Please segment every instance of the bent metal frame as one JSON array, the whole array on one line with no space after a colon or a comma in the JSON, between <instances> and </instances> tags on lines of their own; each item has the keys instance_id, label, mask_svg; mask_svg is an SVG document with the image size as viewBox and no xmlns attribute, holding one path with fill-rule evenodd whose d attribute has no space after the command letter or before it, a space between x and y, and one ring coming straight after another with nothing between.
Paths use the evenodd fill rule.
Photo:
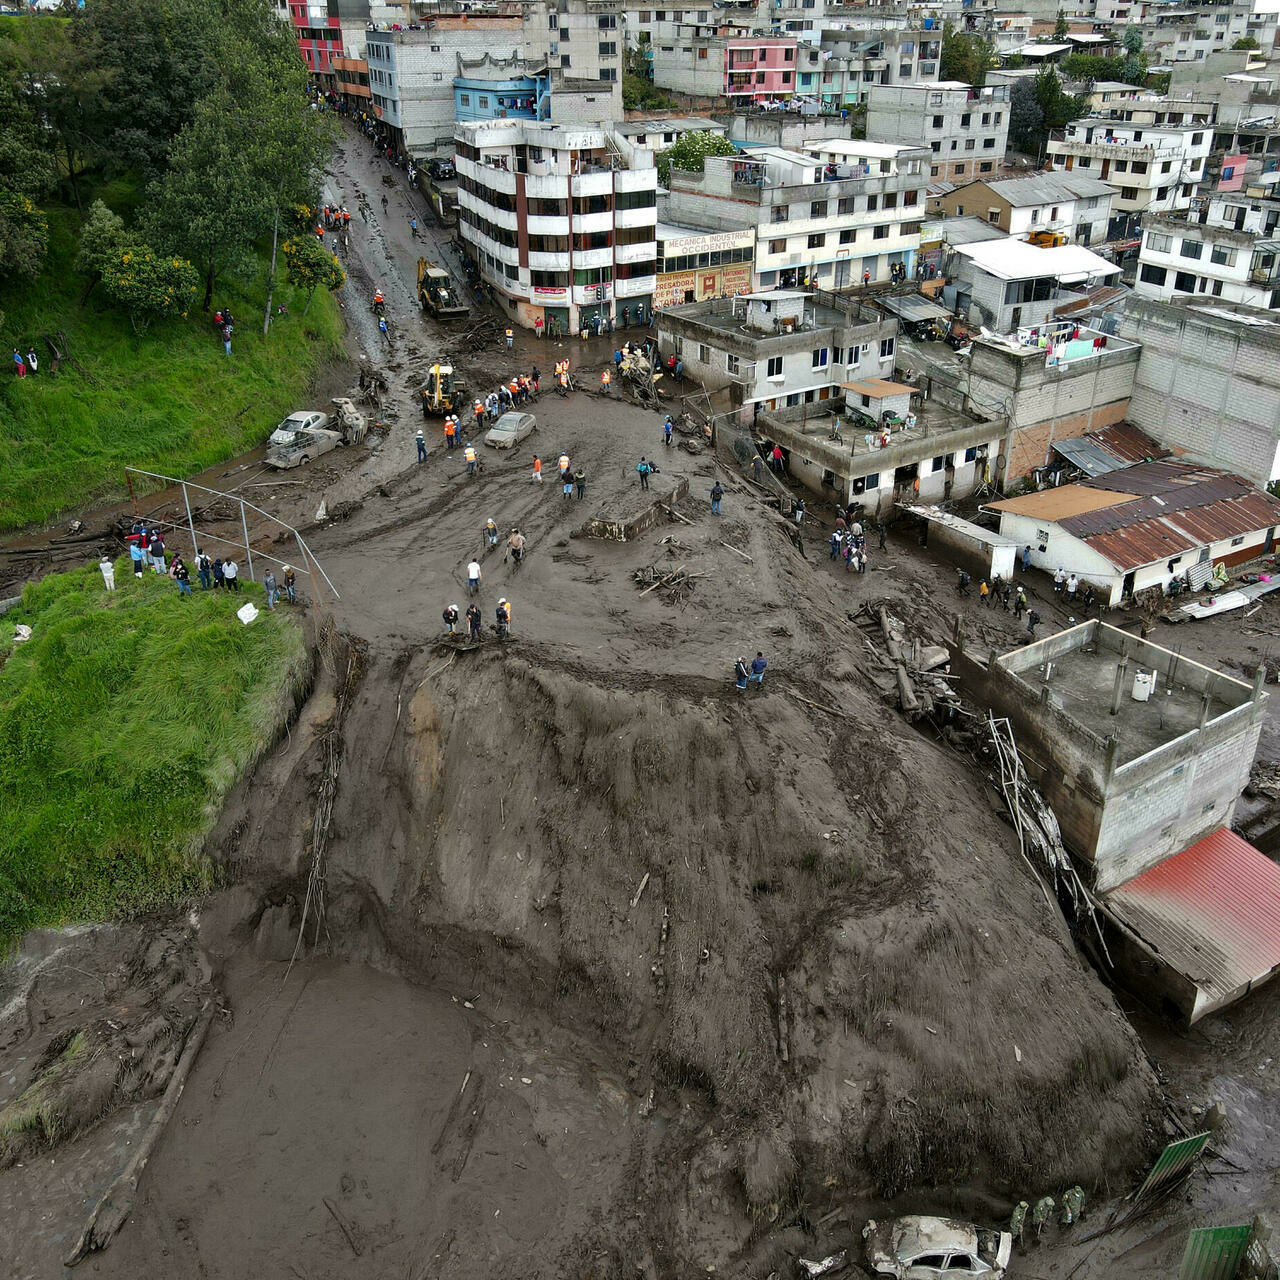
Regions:
<instances>
[{"instance_id":1,"label":"bent metal frame","mask_svg":"<svg viewBox=\"0 0 1280 1280\"><path fill-rule=\"evenodd\" d=\"M125 467L125 474L135 515L140 515L131 477L137 476L163 482L167 486L180 489L186 514L186 525L191 539L193 558L197 555L202 541L221 543L231 547L244 548L250 580L257 581L254 566L255 551L250 542L247 525L246 508L271 521L293 537L299 549L300 564L294 566L310 578L313 598L319 604L324 604L319 587L322 579L334 601L340 599L339 593L297 529L267 511L236 494L213 489L188 481L133 467ZM198 538L188 490L195 490L238 506L241 528L241 539L231 539L203 530ZM294 565L260 548L255 552L259 559L281 566ZM181 527L177 522L161 520L161 524L177 529Z\"/></svg>"}]
</instances>

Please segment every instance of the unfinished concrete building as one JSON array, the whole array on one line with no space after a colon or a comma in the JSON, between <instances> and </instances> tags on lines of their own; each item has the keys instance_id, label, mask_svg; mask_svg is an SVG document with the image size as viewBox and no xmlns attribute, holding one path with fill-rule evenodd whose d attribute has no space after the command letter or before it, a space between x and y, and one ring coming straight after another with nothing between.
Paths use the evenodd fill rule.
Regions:
<instances>
[{"instance_id":1,"label":"unfinished concrete building","mask_svg":"<svg viewBox=\"0 0 1280 1280\"><path fill-rule=\"evenodd\" d=\"M1261 672L1252 685L1094 619L1007 654L982 658L965 651L962 637L952 646L953 670L962 677L971 698L1011 721L1025 766L1056 814L1065 843L1092 883L1113 934L1112 958L1125 980L1153 1003L1192 1022L1264 981L1280 966L1280 868L1226 830L1254 759L1266 711Z\"/></svg>"}]
</instances>

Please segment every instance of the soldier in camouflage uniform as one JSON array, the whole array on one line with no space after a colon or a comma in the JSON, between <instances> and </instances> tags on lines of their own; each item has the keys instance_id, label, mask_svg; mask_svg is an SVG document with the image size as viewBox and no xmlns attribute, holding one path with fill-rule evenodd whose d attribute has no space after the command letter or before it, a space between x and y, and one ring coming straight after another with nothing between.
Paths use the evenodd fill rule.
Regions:
<instances>
[{"instance_id":1,"label":"soldier in camouflage uniform","mask_svg":"<svg viewBox=\"0 0 1280 1280\"><path fill-rule=\"evenodd\" d=\"M1017 1205L1013 1211L1010 1219L1009 1230L1019 1247L1025 1247L1025 1233L1026 1221L1029 1210L1028 1201L1022 1200Z\"/></svg>"},{"instance_id":2,"label":"soldier in camouflage uniform","mask_svg":"<svg viewBox=\"0 0 1280 1280\"><path fill-rule=\"evenodd\" d=\"M1037 1201L1031 1213L1031 1224L1035 1229L1037 1242L1039 1240L1047 1223L1051 1219L1055 1206L1055 1199L1050 1196L1044 1196Z\"/></svg>"},{"instance_id":3,"label":"soldier in camouflage uniform","mask_svg":"<svg viewBox=\"0 0 1280 1280\"><path fill-rule=\"evenodd\" d=\"M1074 1185L1062 1194L1062 1205L1061 1224L1068 1227L1081 1218L1085 1199L1085 1195L1080 1185Z\"/></svg>"}]
</instances>

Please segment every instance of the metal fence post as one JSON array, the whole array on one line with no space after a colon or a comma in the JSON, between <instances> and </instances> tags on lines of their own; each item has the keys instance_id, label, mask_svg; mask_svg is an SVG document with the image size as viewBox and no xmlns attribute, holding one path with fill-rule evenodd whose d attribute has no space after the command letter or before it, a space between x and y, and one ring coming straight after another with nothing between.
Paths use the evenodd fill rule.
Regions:
<instances>
[{"instance_id":1,"label":"metal fence post","mask_svg":"<svg viewBox=\"0 0 1280 1280\"><path fill-rule=\"evenodd\" d=\"M245 547L250 580L256 580L254 576L252 554L250 547L247 529L247 522L245 514L245 508L243 500L239 500L240 510Z\"/></svg>"},{"instance_id":2,"label":"metal fence post","mask_svg":"<svg viewBox=\"0 0 1280 1280\"><path fill-rule=\"evenodd\" d=\"M188 491L184 481L181 486L188 520L189 529L192 541L192 555L194 559L199 554L192 513L189 502Z\"/></svg>"}]
</instances>

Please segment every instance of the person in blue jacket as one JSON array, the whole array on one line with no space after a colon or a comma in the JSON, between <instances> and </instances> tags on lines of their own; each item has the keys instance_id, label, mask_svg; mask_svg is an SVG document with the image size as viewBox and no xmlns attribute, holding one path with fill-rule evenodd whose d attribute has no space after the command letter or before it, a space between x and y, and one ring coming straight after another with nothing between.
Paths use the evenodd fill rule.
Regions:
<instances>
[{"instance_id":1,"label":"person in blue jacket","mask_svg":"<svg viewBox=\"0 0 1280 1280\"><path fill-rule=\"evenodd\" d=\"M749 677L750 681L762 686L764 674L767 666L767 662L762 653L758 651L751 664L751 673Z\"/></svg>"}]
</instances>

